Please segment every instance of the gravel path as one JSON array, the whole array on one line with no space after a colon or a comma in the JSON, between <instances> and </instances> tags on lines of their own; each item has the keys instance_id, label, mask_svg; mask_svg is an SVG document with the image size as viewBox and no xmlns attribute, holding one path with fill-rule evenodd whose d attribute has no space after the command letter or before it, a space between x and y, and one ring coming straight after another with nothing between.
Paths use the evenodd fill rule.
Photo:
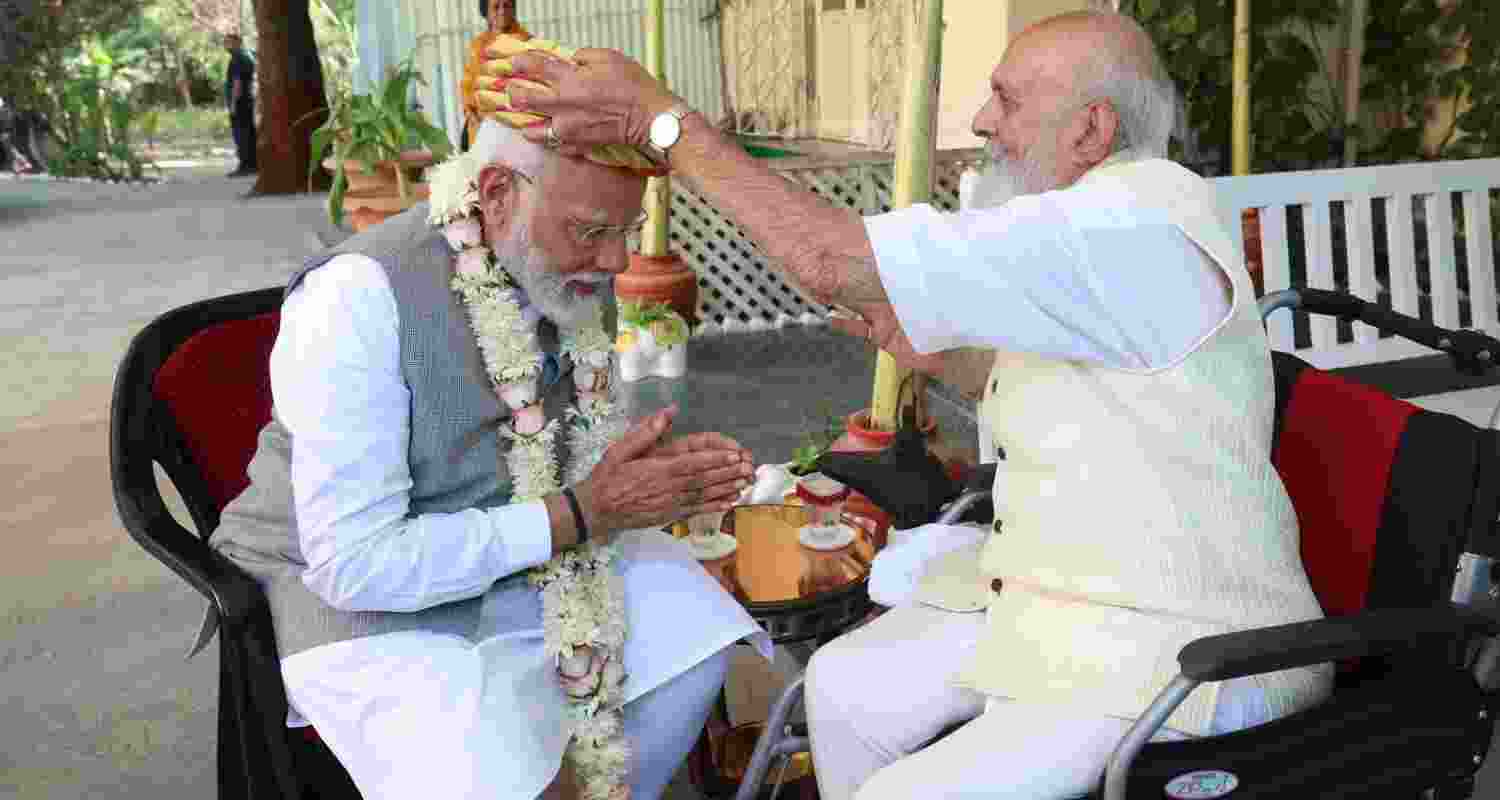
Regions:
<instances>
[{"instance_id":1,"label":"gravel path","mask_svg":"<svg viewBox=\"0 0 1500 800\"><path fill-rule=\"evenodd\" d=\"M188 663L182 659L201 605L196 593L129 539L117 520L109 488L106 433L112 376L131 336L159 313L195 300L284 282L301 259L334 232L323 221L320 196L246 198L251 179L224 180L231 164L211 161L168 171L163 183L136 186L0 177L0 445L0 484L10 489L0 511L5 556L0 565L0 798L203 798L214 796L217 647Z\"/></svg>"}]
</instances>

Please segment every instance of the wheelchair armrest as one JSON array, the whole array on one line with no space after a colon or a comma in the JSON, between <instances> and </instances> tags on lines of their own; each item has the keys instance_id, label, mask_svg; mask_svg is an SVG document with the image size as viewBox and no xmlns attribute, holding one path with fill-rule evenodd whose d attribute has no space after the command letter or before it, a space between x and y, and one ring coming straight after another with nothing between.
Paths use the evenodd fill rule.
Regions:
<instances>
[{"instance_id":1,"label":"wheelchair armrest","mask_svg":"<svg viewBox=\"0 0 1500 800\"><path fill-rule=\"evenodd\" d=\"M963 492L978 491L988 491L992 490L998 466L997 462L991 462L978 465L971 470L966 478L963 488Z\"/></svg>"},{"instance_id":2,"label":"wheelchair armrest","mask_svg":"<svg viewBox=\"0 0 1500 800\"><path fill-rule=\"evenodd\" d=\"M1380 610L1200 638L1183 647L1178 658L1183 676L1199 682L1218 681L1323 663L1423 648L1437 642L1500 635L1500 618L1471 607L1449 603L1432 607Z\"/></svg>"}]
</instances>

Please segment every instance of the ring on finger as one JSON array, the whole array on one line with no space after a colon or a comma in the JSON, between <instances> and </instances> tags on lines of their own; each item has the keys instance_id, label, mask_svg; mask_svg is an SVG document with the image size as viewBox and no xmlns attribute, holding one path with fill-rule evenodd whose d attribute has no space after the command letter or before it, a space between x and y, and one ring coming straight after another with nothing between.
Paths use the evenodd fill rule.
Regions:
<instances>
[{"instance_id":1,"label":"ring on finger","mask_svg":"<svg viewBox=\"0 0 1500 800\"><path fill-rule=\"evenodd\" d=\"M556 130L554 122L549 122L546 132L546 139L545 144L547 148L554 150L558 149L562 146L562 141Z\"/></svg>"}]
</instances>

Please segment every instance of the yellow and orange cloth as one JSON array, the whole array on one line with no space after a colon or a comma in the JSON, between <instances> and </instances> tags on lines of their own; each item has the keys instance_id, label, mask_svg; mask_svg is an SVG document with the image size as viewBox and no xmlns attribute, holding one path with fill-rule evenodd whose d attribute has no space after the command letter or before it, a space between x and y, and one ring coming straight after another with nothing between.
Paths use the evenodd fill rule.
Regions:
<instances>
[{"instance_id":1,"label":"yellow and orange cloth","mask_svg":"<svg viewBox=\"0 0 1500 800\"><path fill-rule=\"evenodd\" d=\"M548 119L545 115L515 110L511 104L509 88L520 87L550 93L553 89L543 84L513 76L512 57L527 52L539 52L549 57L571 60L578 50L550 40L536 38L518 25L512 25L504 32L485 32L473 40L460 89L470 141L474 139L483 120L491 119L514 128L526 128L545 124ZM668 173L637 148L624 145L609 145L592 148L585 156L592 162L649 176L664 175Z\"/></svg>"}]
</instances>

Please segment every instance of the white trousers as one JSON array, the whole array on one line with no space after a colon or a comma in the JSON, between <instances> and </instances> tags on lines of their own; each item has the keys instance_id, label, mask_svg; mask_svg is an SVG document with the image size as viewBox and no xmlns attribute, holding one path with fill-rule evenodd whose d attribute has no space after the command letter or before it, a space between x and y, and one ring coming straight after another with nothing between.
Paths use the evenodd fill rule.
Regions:
<instances>
[{"instance_id":1,"label":"white trousers","mask_svg":"<svg viewBox=\"0 0 1500 800\"><path fill-rule=\"evenodd\" d=\"M364 800L454 800L535 797L535 781L518 776L514 732L501 730L506 721L491 720L485 713L483 659L474 646L459 637L413 632L384 635L387 653L377 661L356 653L363 688L345 682L349 672L334 672L338 679L320 680L317 674L299 674L287 684L289 697L349 772ZM657 800L696 742L727 675L730 653L727 647L624 706L624 729L632 750L631 791L633 800ZM538 740L554 735L547 724L533 728ZM391 687L385 693L370 690L372 686Z\"/></svg>"},{"instance_id":2,"label":"white trousers","mask_svg":"<svg viewBox=\"0 0 1500 800\"><path fill-rule=\"evenodd\" d=\"M519 574L496 583L485 594L475 640L428 632L391 633L325 644L282 659L282 673L292 708L314 726L367 800L460 799L533 800L555 777L573 728L552 662L545 653L540 594ZM634 745L632 780L635 800L655 800L690 750L723 683L728 664L727 647L746 638L769 658L769 637L677 539L655 530L622 533L616 566L625 589L626 640L623 655L629 675L624 686L626 734Z\"/></svg>"},{"instance_id":3,"label":"white trousers","mask_svg":"<svg viewBox=\"0 0 1500 800\"><path fill-rule=\"evenodd\" d=\"M1095 788L1115 747L1134 719L1060 715L1056 709L995 698L986 709L986 696L951 684L984 631L984 613L953 613L915 604L894 609L818 650L809 663L804 685L807 719L821 800L905 800L916 797L1062 800L1083 796ZM1241 681L1229 681L1223 685L1212 728L1216 735L1270 721L1261 690ZM1165 727L1152 740L1172 740L1192 737ZM918 750L945 729L963 722L962 727L930 747Z\"/></svg>"}]
</instances>

